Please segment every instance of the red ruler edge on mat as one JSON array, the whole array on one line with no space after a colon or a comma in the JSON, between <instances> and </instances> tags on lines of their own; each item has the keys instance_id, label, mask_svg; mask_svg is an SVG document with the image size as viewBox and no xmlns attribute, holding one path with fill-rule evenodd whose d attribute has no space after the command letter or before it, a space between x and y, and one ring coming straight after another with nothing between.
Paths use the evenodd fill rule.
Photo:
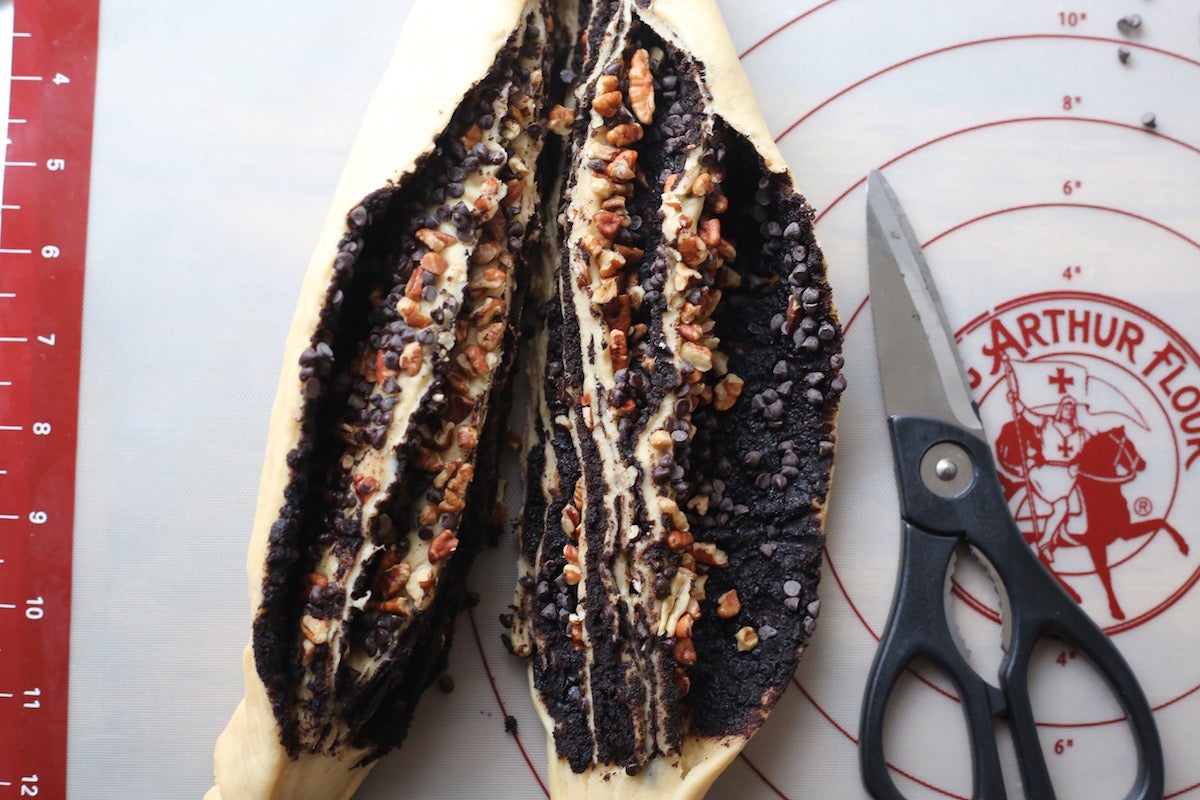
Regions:
<instances>
[{"instance_id":1,"label":"red ruler edge on mat","mask_svg":"<svg viewBox=\"0 0 1200 800\"><path fill-rule=\"evenodd\" d=\"M12 797L64 798L66 794L71 577L80 352L98 24L98 0L17 0L13 10L12 75L0 237L0 800Z\"/></svg>"}]
</instances>

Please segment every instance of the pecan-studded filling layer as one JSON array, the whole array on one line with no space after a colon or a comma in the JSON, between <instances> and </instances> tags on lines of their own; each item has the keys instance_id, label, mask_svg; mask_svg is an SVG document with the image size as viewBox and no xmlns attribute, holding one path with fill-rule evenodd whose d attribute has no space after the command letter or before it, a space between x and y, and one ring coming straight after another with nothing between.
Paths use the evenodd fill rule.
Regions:
<instances>
[{"instance_id":1,"label":"pecan-studded filling layer","mask_svg":"<svg viewBox=\"0 0 1200 800\"><path fill-rule=\"evenodd\" d=\"M255 655L289 751L337 753L349 746L370 748L374 755L400 744L419 695L443 663L467 567L489 524L496 484L495 441L500 438L529 259L540 233L537 167L545 134L547 97L560 40L547 2L517 29L488 76L466 96L430 155L395 185L382 187L349 212L320 324L299 360L304 406L299 445L287 456L292 473L279 519L271 530L263 604L253 626Z\"/></svg>"},{"instance_id":2,"label":"pecan-studded filling layer","mask_svg":"<svg viewBox=\"0 0 1200 800\"><path fill-rule=\"evenodd\" d=\"M568 135L568 172L557 219L558 269L547 274L548 293L530 367L542 375L527 443L528 493L522 538L523 565L508 639L514 651L533 658L534 684L553 720L557 751L578 773L592 764L618 765L635 774L653 757L678 751L684 735L751 734L784 687L814 626L821 542L820 517L832 461L834 408L842 390L840 332L812 231L812 212L785 177L768 171L752 146L709 110L702 66L660 39L630 11L606 19L603 37L591 36L576 109L554 109L557 130Z\"/></svg>"}]
</instances>

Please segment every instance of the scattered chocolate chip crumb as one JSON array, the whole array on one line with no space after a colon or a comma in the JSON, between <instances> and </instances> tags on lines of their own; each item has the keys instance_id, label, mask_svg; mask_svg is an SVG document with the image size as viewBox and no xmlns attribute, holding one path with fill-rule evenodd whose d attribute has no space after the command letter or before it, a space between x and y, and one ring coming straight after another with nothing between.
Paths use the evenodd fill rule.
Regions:
<instances>
[{"instance_id":1,"label":"scattered chocolate chip crumb","mask_svg":"<svg viewBox=\"0 0 1200 800\"><path fill-rule=\"evenodd\" d=\"M1131 14L1120 18L1117 22L1117 27L1120 32L1127 35L1140 27L1142 23L1142 19L1140 15L1136 14Z\"/></svg>"},{"instance_id":2,"label":"scattered chocolate chip crumb","mask_svg":"<svg viewBox=\"0 0 1200 800\"><path fill-rule=\"evenodd\" d=\"M1119 47L1117 53L1118 59L1123 64L1127 64L1131 56L1131 50L1126 47Z\"/></svg>"},{"instance_id":3,"label":"scattered chocolate chip crumb","mask_svg":"<svg viewBox=\"0 0 1200 800\"><path fill-rule=\"evenodd\" d=\"M447 694L452 693L455 688L455 682L453 676L448 673L444 672L437 678L437 685L440 691Z\"/></svg>"},{"instance_id":4,"label":"scattered chocolate chip crumb","mask_svg":"<svg viewBox=\"0 0 1200 800\"><path fill-rule=\"evenodd\" d=\"M515 736L518 730L518 722L515 716L511 715L506 715L504 719L504 726L505 732Z\"/></svg>"},{"instance_id":5,"label":"scattered chocolate chip crumb","mask_svg":"<svg viewBox=\"0 0 1200 800\"><path fill-rule=\"evenodd\" d=\"M1142 116L1141 123L1145 128L1152 129L1156 128L1157 125L1156 116L1153 112L1148 112Z\"/></svg>"}]
</instances>

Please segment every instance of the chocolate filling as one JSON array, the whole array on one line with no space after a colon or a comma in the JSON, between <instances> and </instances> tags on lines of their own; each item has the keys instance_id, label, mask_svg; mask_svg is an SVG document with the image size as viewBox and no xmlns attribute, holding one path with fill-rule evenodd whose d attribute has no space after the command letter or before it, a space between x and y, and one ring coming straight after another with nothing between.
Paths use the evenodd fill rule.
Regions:
<instances>
[{"instance_id":1,"label":"chocolate filling","mask_svg":"<svg viewBox=\"0 0 1200 800\"><path fill-rule=\"evenodd\" d=\"M364 748L368 761L403 741L419 696L444 667L471 560L491 530L500 447L526 294L536 317L529 358L538 370L526 454L527 497L521 537L522 571L506 640L516 653L531 656L534 684L554 723L555 748L577 773L599 762L637 773L654 757L679 752L684 736L750 735L782 692L815 625L823 506L832 464L834 412L842 389L840 332L808 206L784 176L770 172L750 142L710 110L704 66L657 35L621 0L580 2L577 20L560 20L547 0L515 32L486 78L468 92L431 151L394 184L378 188L349 213L317 330L299 362L304 409L283 506L270 533L262 604L253 626L254 657L290 754Z\"/></svg>"}]
</instances>

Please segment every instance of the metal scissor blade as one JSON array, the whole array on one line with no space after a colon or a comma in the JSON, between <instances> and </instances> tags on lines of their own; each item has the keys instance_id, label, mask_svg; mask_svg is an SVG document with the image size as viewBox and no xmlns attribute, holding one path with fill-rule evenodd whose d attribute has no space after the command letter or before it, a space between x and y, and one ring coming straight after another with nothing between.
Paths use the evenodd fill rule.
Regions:
<instances>
[{"instance_id":1,"label":"metal scissor blade","mask_svg":"<svg viewBox=\"0 0 1200 800\"><path fill-rule=\"evenodd\" d=\"M895 195L880 171L871 171L867 183L867 225L869 285L885 409L889 416L912 414L935 418L961 427L984 439L982 424L972 398L951 329L918 242Z\"/></svg>"}]
</instances>

